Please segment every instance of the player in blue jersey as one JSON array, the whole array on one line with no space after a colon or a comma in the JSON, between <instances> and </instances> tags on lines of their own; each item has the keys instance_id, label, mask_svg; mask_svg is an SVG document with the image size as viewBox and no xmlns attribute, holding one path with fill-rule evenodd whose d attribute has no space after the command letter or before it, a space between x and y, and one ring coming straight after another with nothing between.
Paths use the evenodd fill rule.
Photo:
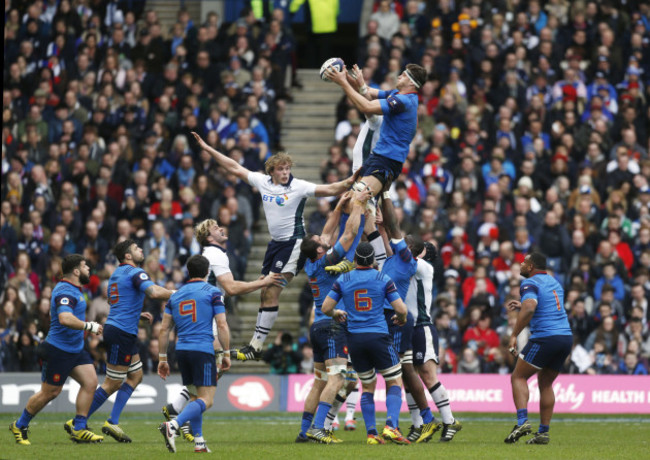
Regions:
<instances>
[{"instance_id":1,"label":"player in blue jersey","mask_svg":"<svg viewBox=\"0 0 650 460\"><path fill-rule=\"evenodd\" d=\"M406 306L400 297L394 284L388 276L372 268L374 260L374 250L368 242L361 242L355 252L356 269L342 275L333 285L322 306L322 312L340 322L347 320L348 332L348 348L353 365L362 383L361 409L366 427L368 444L383 444L385 439L398 444L411 444L399 431L398 425L401 402L401 368L400 361L389 334L383 311L384 304L387 300L395 310L393 321L401 325L406 324ZM387 386L386 395L387 417L385 426L380 437L377 430L375 417L374 394L376 383L376 369L383 376ZM343 310L334 308L342 300Z\"/></svg>"},{"instance_id":2,"label":"player in blue jersey","mask_svg":"<svg viewBox=\"0 0 650 460\"><path fill-rule=\"evenodd\" d=\"M512 354L519 357L511 377L513 397L517 413L517 423L506 439L505 443L514 443L520 438L531 433L531 426L528 420L527 407L529 396L527 380L537 373L540 396L540 423L538 432L526 444L549 444L549 428L555 401L555 396L552 386L572 348L573 336L564 306L564 292L560 283L546 272L546 257L539 253L534 252L527 255L521 265L521 274L527 278L521 285L521 301L512 300L507 305L509 309L520 309L517 320L509 341L509 349ZM517 338L526 326L530 326L531 338L520 353L516 348Z\"/></svg>"},{"instance_id":3,"label":"player in blue jersey","mask_svg":"<svg viewBox=\"0 0 650 460\"><path fill-rule=\"evenodd\" d=\"M418 443L425 442L433 435L437 427L427 401L422 383L413 365L413 354L412 339L414 327L414 316L408 311L406 324L401 327L394 324L391 319L394 313L390 304L385 302L384 309L390 335L392 336L394 345L400 356L402 367L404 386L408 396L413 398L423 420L423 424L417 429L413 425L407 437L409 441ZM407 244L398 225L392 202L386 190L381 198L382 204L383 226L389 242L386 246L386 252L387 258L381 270L393 281L401 298L406 299L412 277L417 273L417 261L413 255L412 248L419 254L424 249L421 239L409 235Z\"/></svg>"},{"instance_id":4,"label":"player in blue jersey","mask_svg":"<svg viewBox=\"0 0 650 460\"><path fill-rule=\"evenodd\" d=\"M325 429L326 419L336 397L343 385L347 371L347 343L344 327L336 323L321 311L322 303L337 279L337 275L331 275L325 271L325 266L337 263L353 245L369 193L370 192L347 192L330 216L323 230L323 235L328 235L337 227L342 208L351 200L352 204L351 214L347 220L344 232L331 250L321 235L308 235L301 244L301 252L306 257L305 270L309 280L315 302L314 321L310 329L310 339L314 353L314 369L315 381L305 402L300 432L295 442L304 442L310 439L317 442L329 444L340 441Z\"/></svg>"},{"instance_id":5,"label":"player in blue jersey","mask_svg":"<svg viewBox=\"0 0 650 460\"><path fill-rule=\"evenodd\" d=\"M328 79L339 85L358 110L367 115L383 115L384 119L380 129L380 136L372 153L364 163L361 169L362 180L355 187L369 187L374 197L379 193L385 183L398 177L402 170L402 166L408 154L410 145L416 133L417 124L418 90L426 81L426 70L417 64L408 64L398 78L395 91L381 91L368 87L363 80L362 72L354 70L355 79L345 70L341 72L331 66L325 73Z\"/></svg>"},{"instance_id":6,"label":"player in blue jersey","mask_svg":"<svg viewBox=\"0 0 650 460\"><path fill-rule=\"evenodd\" d=\"M208 279L208 283L218 288L226 294L230 296L242 295L272 285L280 285L284 279L279 273L272 273L262 278L249 282L235 280L229 267L229 261L226 251L226 244L229 239L224 227L219 226L218 222L213 219L206 219L195 226L194 233L196 238L202 248L202 255L207 258L210 264ZM163 407L162 412L167 421L174 419L191 399L191 395L187 389L183 388L176 397ZM215 336L215 350L217 367L219 372L224 354L224 350ZM189 423L181 426L183 437L187 442L194 442ZM213 332L217 335L216 322L213 326Z\"/></svg>"},{"instance_id":7,"label":"player in blue jersey","mask_svg":"<svg viewBox=\"0 0 650 460\"><path fill-rule=\"evenodd\" d=\"M168 335L173 321L176 326L177 335L176 356L183 383L196 398L183 409L175 420L165 422L158 427L170 452L176 452L175 439L180 434L180 426L189 421L194 434L195 452L210 452L202 435L202 414L212 406L217 385L214 346L213 320L216 319L219 341L225 350L229 348L230 334L226 319L221 290L206 282L210 266L209 260L201 255L194 255L187 261L187 268L190 279L187 283L171 296L165 308L159 339L160 349L158 371L159 376L164 379L171 373L167 360ZM225 372L230 366L230 359L227 354L223 359L222 365Z\"/></svg>"},{"instance_id":8,"label":"player in blue jersey","mask_svg":"<svg viewBox=\"0 0 650 460\"><path fill-rule=\"evenodd\" d=\"M88 418L114 393L118 393L110 416L102 427L102 432L113 437L116 441L130 443L130 439L119 426L119 418L123 409L134 390L142 380L142 363L138 352L137 341L138 325L141 317L151 322L153 318L150 313L141 313L145 296L152 299L167 300L173 292L153 283L146 272L138 266L144 261L143 250L131 239L118 243L112 251L120 264L110 277L108 288L108 300L110 311L104 327L104 341L107 352L107 367L105 381L96 391L89 413Z\"/></svg>"},{"instance_id":9,"label":"player in blue jersey","mask_svg":"<svg viewBox=\"0 0 650 460\"><path fill-rule=\"evenodd\" d=\"M31 445L27 434L30 421L51 401L61 393L64 384L69 375L81 385L76 400L76 417L64 425L72 440L79 443L94 443L103 441L103 437L92 433L87 427L87 415L97 383L97 378L92 359L84 347L84 331L99 335L103 330L102 326L95 322L85 322L87 304L81 287L90 281L90 269L82 255L72 254L65 257L62 262L63 279L53 288L50 304L51 322L49 332L43 344L45 356L42 371L42 382L41 389L29 399L21 416L9 427L18 445Z\"/></svg>"}]
</instances>

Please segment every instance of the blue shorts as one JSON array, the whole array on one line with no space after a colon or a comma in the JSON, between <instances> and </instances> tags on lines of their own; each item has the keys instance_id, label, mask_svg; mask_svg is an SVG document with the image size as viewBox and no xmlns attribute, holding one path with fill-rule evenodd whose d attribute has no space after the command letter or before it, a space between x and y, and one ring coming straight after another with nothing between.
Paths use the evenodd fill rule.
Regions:
<instances>
[{"instance_id":1,"label":"blue shorts","mask_svg":"<svg viewBox=\"0 0 650 460\"><path fill-rule=\"evenodd\" d=\"M314 362L323 363L327 360L338 358L348 358L348 352L346 332L344 327L333 320L322 320L312 324L310 331L310 339L313 349Z\"/></svg>"},{"instance_id":2,"label":"blue shorts","mask_svg":"<svg viewBox=\"0 0 650 460\"><path fill-rule=\"evenodd\" d=\"M566 359L571 352L573 344L573 337L568 335L558 335L554 336L550 336L533 339L531 338L520 353L519 357L529 364L539 369L548 368L558 371L562 368Z\"/></svg>"},{"instance_id":3,"label":"blue shorts","mask_svg":"<svg viewBox=\"0 0 650 460\"><path fill-rule=\"evenodd\" d=\"M395 160L373 153L363 163L361 167L361 177L372 176L378 179L383 184L398 178L402 171L403 164Z\"/></svg>"},{"instance_id":4,"label":"blue shorts","mask_svg":"<svg viewBox=\"0 0 650 460\"><path fill-rule=\"evenodd\" d=\"M302 239L296 239L287 241L278 241L272 240L268 243L267 248L263 262L262 273L264 275L271 273L289 273L296 275L303 267L305 262L305 258L301 256L300 248Z\"/></svg>"},{"instance_id":5,"label":"blue shorts","mask_svg":"<svg viewBox=\"0 0 650 460\"><path fill-rule=\"evenodd\" d=\"M403 326L399 326L394 324L391 318L395 314L394 310L386 309L383 311L388 325L389 333L393 339L394 346L400 355L405 353L407 351L413 349L412 341L414 326L414 318L411 313L407 313L407 323Z\"/></svg>"},{"instance_id":6,"label":"blue shorts","mask_svg":"<svg viewBox=\"0 0 650 460\"><path fill-rule=\"evenodd\" d=\"M388 369L400 363L399 357L393 346L393 342L390 334L376 333L348 333L347 337L349 353L354 369L358 373L363 373L374 369L379 371Z\"/></svg>"},{"instance_id":7,"label":"blue shorts","mask_svg":"<svg viewBox=\"0 0 650 460\"><path fill-rule=\"evenodd\" d=\"M88 364L93 365L93 360L87 351L84 349L77 353L71 353L63 350L50 344L46 341L44 344L44 355L41 378L43 382L56 386L62 386L75 367Z\"/></svg>"},{"instance_id":8,"label":"blue shorts","mask_svg":"<svg viewBox=\"0 0 650 460\"><path fill-rule=\"evenodd\" d=\"M104 341L107 354L107 363L112 365L121 366L130 366L132 363L132 357L138 354L137 336L126 332L112 325L105 325L103 333Z\"/></svg>"},{"instance_id":9,"label":"blue shorts","mask_svg":"<svg viewBox=\"0 0 650 460\"><path fill-rule=\"evenodd\" d=\"M439 360L438 356L439 350L439 344L437 330L432 324L415 326L413 333L413 363L416 367L422 365L428 361L431 360L438 364Z\"/></svg>"},{"instance_id":10,"label":"blue shorts","mask_svg":"<svg viewBox=\"0 0 650 460\"><path fill-rule=\"evenodd\" d=\"M216 363L215 356L208 353L198 351L178 350L176 352L177 363L182 377L183 386L192 385L198 387L217 386L216 369Z\"/></svg>"}]
</instances>

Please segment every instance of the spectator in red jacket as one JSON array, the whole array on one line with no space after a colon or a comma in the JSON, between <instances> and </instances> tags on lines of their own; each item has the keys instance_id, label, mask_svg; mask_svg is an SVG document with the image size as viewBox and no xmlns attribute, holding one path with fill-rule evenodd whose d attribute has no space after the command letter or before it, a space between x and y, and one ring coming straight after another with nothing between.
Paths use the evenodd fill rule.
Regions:
<instances>
[{"instance_id":1,"label":"spectator in red jacket","mask_svg":"<svg viewBox=\"0 0 650 460\"><path fill-rule=\"evenodd\" d=\"M492 349L498 347L500 342L499 337L495 330L490 327L490 314L484 311L481 315L479 320L475 326L468 328L463 336L463 344L471 348L475 349L480 356L488 357L491 353Z\"/></svg>"},{"instance_id":2,"label":"spectator in red jacket","mask_svg":"<svg viewBox=\"0 0 650 460\"><path fill-rule=\"evenodd\" d=\"M464 230L459 227L454 227L451 232L451 241L447 243L442 247L441 254L443 262L445 268L449 268L453 254L459 254L461 258L461 262L464 269L471 273L474 269L475 252L473 248L467 241L467 236Z\"/></svg>"}]
</instances>

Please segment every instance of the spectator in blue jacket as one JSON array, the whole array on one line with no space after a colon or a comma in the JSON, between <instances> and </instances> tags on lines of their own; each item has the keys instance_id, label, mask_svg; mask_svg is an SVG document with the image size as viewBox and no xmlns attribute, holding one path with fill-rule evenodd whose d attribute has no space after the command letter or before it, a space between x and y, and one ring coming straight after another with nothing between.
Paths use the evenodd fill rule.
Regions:
<instances>
[{"instance_id":1,"label":"spectator in blue jacket","mask_svg":"<svg viewBox=\"0 0 650 460\"><path fill-rule=\"evenodd\" d=\"M608 284L614 288L614 298L622 302L625 297L625 286L623 281L620 276L616 272L615 264L611 262L606 262L602 270L603 275L597 280L594 289L594 297L597 302L601 299L603 287Z\"/></svg>"}]
</instances>

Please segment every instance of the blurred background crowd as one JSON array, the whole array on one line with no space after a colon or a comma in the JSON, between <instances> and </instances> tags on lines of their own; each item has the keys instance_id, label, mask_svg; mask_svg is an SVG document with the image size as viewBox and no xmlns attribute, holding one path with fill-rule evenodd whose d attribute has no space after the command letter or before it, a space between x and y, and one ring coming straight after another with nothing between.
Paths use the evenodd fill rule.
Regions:
<instances>
[{"instance_id":1,"label":"blurred background crowd","mask_svg":"<svg viewBox=\"0 0 650 460\"><path fill-rule=\"evenodd\" d=\"M357 60L370 87L390 89L406 63L419 62L430 74L421 91L417 133L408 159L390 191L404 233L416 233L438 246L433 309L439 336L442 372L510 372L514 362L504 346L516 319L502 307L507 300L519 297L519 263L532 247L548 256L548 269L565 287L564 303L575 335L575 348L564 372L597 374L644 374L650 357L650 160L649 156L650 2L644 1L485 0L373 1L374 13L359 29ZM39 370L35 349L49 326L49 297L65 254L84 253L95 269L88 289L89 320L101 320L107 315L106 281L117 263L108 250L121 238L134 237L145 250L144 268L156 282L174 289L184 281L183 262L201 249L191 233L194 222L213 216L229 227L228 253L236 280L243 278L253 230L261 224L259 194L242 182L218 169L207 154L199 152L188 132L197 130L211 144L252 170L261 170L265 159L281 146L280 121L294 85L295 42L285 10L278 8L263 22L247 7L236 22L227 25L215 12L197 24L180 8L177 22L167 31L143 1L129 11L125 1L87 0L41 0L6 4L0 255L0 371ZM333 182L350 175L352 151L364 119L344 97L338 105L335 137L328 152L323 152L322 181ZM306 340L279 333L266 355L275 373L310 370L311 350ZM139 330L144 369L156 369L159 305L145 301L145 308L157 321ZM315 212L306 218L310 232L319 232L335 202L321 199ZM100 341L91 338L89 345L101 372L103 356ZM307 288L300 304L306 320L312 301Z\"/></svg>"}]
</instances>

